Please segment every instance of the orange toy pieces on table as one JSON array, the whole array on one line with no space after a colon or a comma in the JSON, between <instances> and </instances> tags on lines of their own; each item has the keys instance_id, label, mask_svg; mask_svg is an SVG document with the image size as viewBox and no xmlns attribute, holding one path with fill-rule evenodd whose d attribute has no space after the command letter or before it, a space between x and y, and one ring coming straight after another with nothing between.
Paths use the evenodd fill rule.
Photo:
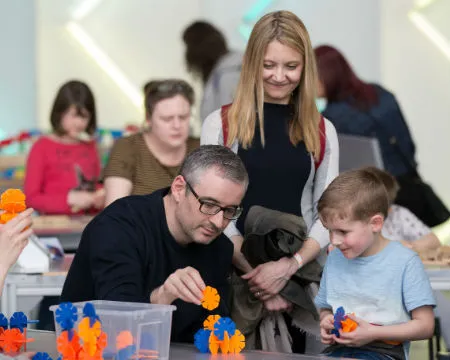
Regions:
<instances>
[{"instance_id":1,"label":"orange toy pieces on table","mask_svg":"<svg viewBox=\"0 0 450 360\"><path fill-rule=\"evenodd\" d=\"M214 288L210 286L206 286L206 287L203 291L203 298L201 303L204 308L208 310L212 310L216 309L219 305L220 301L220 296L218 293L217 289Z\"/></svg>"},{"instance_id":2,"label":"orange toy pieces on table","mask_svg":"<svg viewBox=\"0 0 450 360\"><path fill-rule=\"evenodd\" d=\"M5 224L16 216L20 213L26 209L26 205L25 201L26 197L24 193L19 189L8 189L1 195L0 200L0 210L4 211L0 216L0 224Z\"/></svg>"}]
</instances>

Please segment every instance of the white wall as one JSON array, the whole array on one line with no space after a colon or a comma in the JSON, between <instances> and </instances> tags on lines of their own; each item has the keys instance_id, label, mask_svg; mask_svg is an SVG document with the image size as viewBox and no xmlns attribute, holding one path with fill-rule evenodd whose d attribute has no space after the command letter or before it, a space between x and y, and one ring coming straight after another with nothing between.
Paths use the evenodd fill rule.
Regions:
<instances>
[{"instance_id":1,"label":"white wall","mask_svg":"<svg viewBox=\"0 0 450 360\"><path fill-rule=\"evenodd\" d=\"M123 71L135 87L140 88L146 80L156 77L180 77L188 79L183 60L184 49L181 38L182 31L190 22L202 18L217 24L225 33L232 47L244 50L246 41L238 31L243 17L258 1L252 0L191 0L187 1L171 0L160 1L138 0L100 0L95 8L79 22L83 28ZM87 1L75 0L59 1L37 0L37 19L38 27L38 90L37 94L39 126L47 128L50 107L58 87L67 80L76 78L89 82L96 96L99 122L102 127L122 127L125 122L141 121L142 115L121 90L89 56L80 45L65 29L65 24L70 21L75 9ZM260 14L283 8L294 11L303 20L309 29L314 44L330 43L339 47L352 58L356 68L365 77L371 80L378 80L380 75L379 58L379 16L378 1L340 0L320 0L299 2L295 0L276 0Z\"/></svg>"},{"instance_id":2,"label":"white wall","mask_svg":"<svg viewBox=\"0 0 450 360\"><path fill-rule=\"evenodd\" d=\"M0 128L6 136L17 133L18 131L35 127L35 53L35 10L34 3L27 0L0 0L0 41L1 45L0 68Z\"/></svg>"},{"instance_id":3,"label":"white wall","mask_svg":"<svg viewBox=\"0 0 450 360\"><path fill-rule=\"evenodd\" d=\"M450 170L448 166L448 155L450 151L450 103L449 99L450 89L450 62L426 36L408 19L407 14L414 6L414 0L383 0L381 21L382 35L382 50L381 63L383 84L395 93L400 103L416 142L418 159L421 173L425 179L431 183L446 202L450 206Z\"/></svg>"},{"instance_id":4,"label":"white wall","mask_svg":"<svg viewBox=\"0 0 450 360\"><path fill-rule=\"evenodd\" d=\"M305 24L310 34L313 46L324 44L331 44L342 50L351 60L357 71L362 77L372 81L379 81L381 72L380 65L380 0L312 0L308 1L290 0L273 0L269 6L262 12L260 16L268 12L279 10L289 10L295 13ZM201 0L201 11L202 17L212 21L224 31L231 46L237 49L245 49L245 42L238 30L239 26L243 21L243 16L259 1L251 0L229 0L225 1L211 0Z\"/></svg>"},{"instance_id":5,"label":"white wall","mask_svg":"<svg viewBox=\"0 0 450 360\"><path fill-rule=\"evenodd\" d=\"M85 17L78 22L102 50L104 50L122 71L138 91L146 81L154 78L169 77L187 78L183 58L183 46L180 33L185 26L196 18L199 11L198 0L181 1L175 0L154 1L142 0L103 0ZM38 4L37 18L38 28L38 90L37 97L38 105L39 125L44 128L49 128L49 113L56 91L62 83L74 78L87 82L93 90L96 97L99 123L101 127L120 128L127 122L141 122L143 118L142 111L129 100L122 90L89 55L84 49L66 29L65 25L71 20L73 12L87 0L56 1L36 0Z\"/></svg>"}]
</instances>

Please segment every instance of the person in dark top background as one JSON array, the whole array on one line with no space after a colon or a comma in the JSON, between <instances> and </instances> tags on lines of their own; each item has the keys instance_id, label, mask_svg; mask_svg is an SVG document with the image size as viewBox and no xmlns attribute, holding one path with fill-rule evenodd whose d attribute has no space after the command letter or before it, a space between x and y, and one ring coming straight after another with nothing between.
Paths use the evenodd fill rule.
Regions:
<instances>
[{"instance_id":1,"label":"person in dark top background","mask_svg":"<svg viewBox=\"0 0 450 360\"><path fill-rule=\"evenodd\" d=\"M416 149L412 136L396 98L393 94L377 84L366 83L357 76L343 54L333 46L323 45L314 49L319 75L318 97L326 100L326 106L321 113L333 123L338 133L376 138L379 143L385 170L397 178L400 188L395 203L407 208L430 227L438 224L445 220L450 214L438 197L432 193L433 199L444 214L438 216L434 215L435 207L429 207L429 199L431 188L423 186L418 172L415 154Z\"/></svg>"},{"instance_id":2,"label":"person in dark top background","mask_svg":"<svg viewBox=\"0 0 450 360\"><path fill-rule=\"evenodd\" d=\"M159 190L149 195L128 196L117 200L91 221L83 233L79 248L66 279L61 296L62 301L84 301L93 299L161 304L173 304L177 306L172 323L172 342L193 342L193 336L209 313L201 307L202 291L207 285L217 288L222 300L216 313L226 317L229 313L226 301L229 289L227 279L231 269L233 245L222 232L231 220L236 219L241 213L240 205L248 184L248 175L240 158L230 150L222 146L212 145L201 147L192 152L185 160L178 175L169 188Z\"/></svg>"}]
</instances>

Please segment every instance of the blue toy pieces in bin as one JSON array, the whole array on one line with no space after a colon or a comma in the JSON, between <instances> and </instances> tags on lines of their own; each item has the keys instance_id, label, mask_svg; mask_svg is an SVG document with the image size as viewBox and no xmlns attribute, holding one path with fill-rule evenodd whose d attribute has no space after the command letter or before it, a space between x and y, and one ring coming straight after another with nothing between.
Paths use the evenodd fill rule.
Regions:
<instances>
[{"instance_id":1,"label":"blue toy pieces in bin","mask_svg":"<svg viewBox=\"0 0 450 360\"><path fill-rule=\"evenodd\" d=\"M90 320L90 325L91 327L95 324L96 320L100 321L100 319L98 315L96 313L95 308L92 303L86 303L83 308L83 315L84 317L88 317Z\"/></svg>"},{"instance_id":2,"label":"blue toy pieces in bin","mask_svg":"<svg viewBox=\"0 0 450 360\"><path fill-rule=\"evenodd\" d=\"M73 329L74 325L78 318L77 309L73 304L69 302L65 302L60 304L55 313L55 317L56 321L60 326L62 330L69 330Z\"/></svg>"},{"instance_id":3,"label":"blue toy pieces in bin","mask_svg":"<svg viewBox=\"0 0 450 360\"><path fill-rule=\"evenodd\" d=\"M44 352L37 352L32 358L32 360L52 360L48 353Z\"/></svg>"},{"instance_id":4,"label":"blue toy pieces in bin","mask_svg":"<svg viewBox=\"0 0 450 360\"><path fill-rule=\"evenodd\" d=\"M130 345L120 350L119 350L116 355L115 354L114 360L127 360L131 358L135 355L136 351L136 346L134 345Z\"/></svg>"}]
</instances>

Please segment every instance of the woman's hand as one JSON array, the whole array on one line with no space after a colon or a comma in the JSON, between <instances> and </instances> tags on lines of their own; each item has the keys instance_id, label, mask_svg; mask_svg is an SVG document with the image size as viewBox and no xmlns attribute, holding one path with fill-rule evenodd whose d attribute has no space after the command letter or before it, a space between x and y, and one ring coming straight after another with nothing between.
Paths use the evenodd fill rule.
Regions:
<instances>
[{"instance_id":1,"label":"woman's hand","mask_svg":"<svg viewBox=\"0 0 450 360\"><path fill-rule=\"evenodd\" d=\"M276 295L263 302L266 309L267 310L272 312L283 311L289 311L292 309L293 305L292 303L284 298L280 295Z\"/></svg>"},{"instance_id":2,"label":"woman's hand","mask_svg":"<svg viewBox=\"0 0 450 360\"><path fill-rule=\"evenodd\" d=\"M31 208L24 211L5 224L0 226L0 268L1 272L0 276L5 276L9 268L14 265L22 251L28 243L28 237L32 234L32 230L30 228L32 221L31 215L34 211Z\"/></svg>"},{"instance_id":3,"label":"woman's hand","mask_svg":"<svg viewBox=\"0 0 450 360\"><path fill-rule=\"evenodd\" d=\"M290 278L298 269L298 262L293 258L284 257L276 261L267 262L267 263L259 265L253 270L242 276L243 279L248 280L250 291L260 300L265 301L278 294L284 287Z\"/></svg>"}]
</instances>

